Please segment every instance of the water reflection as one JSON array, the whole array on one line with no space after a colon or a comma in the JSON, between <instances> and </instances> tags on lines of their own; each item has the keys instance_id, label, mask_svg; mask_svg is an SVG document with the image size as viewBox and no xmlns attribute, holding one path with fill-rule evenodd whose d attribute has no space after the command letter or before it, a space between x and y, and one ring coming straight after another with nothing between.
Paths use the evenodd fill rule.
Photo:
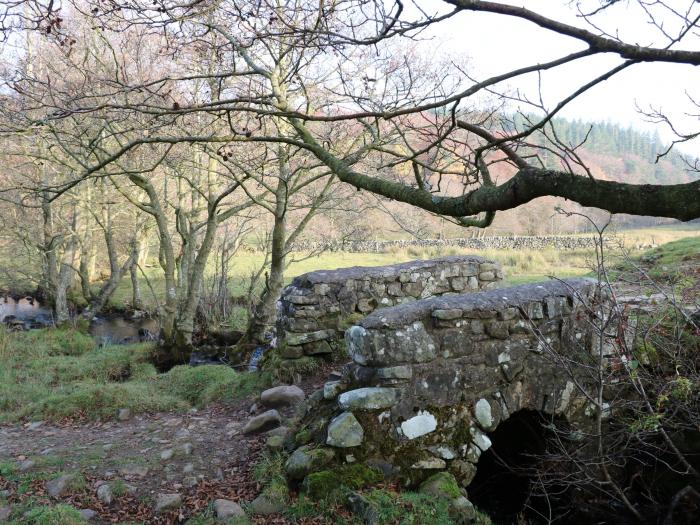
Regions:
<instances>
[{"instance_id":1,"label":"water reflection","mask_svg":"<svg viewBox=\"0 0 700 525\"><path fill-rule=\"evenodd\" d=\"M100 317L93 319L90 325L90 332L100 345L115 344L125 344L144 341L157 340L160 328L157 320L146 318L134 319L116 315L107 317ZM8 296L0 297L0 321L13 330L25 330L41 328L52 326L54 322L52 310L42 307L40 302L31 296L18 299Z\"/></svg>"}]
</instances>

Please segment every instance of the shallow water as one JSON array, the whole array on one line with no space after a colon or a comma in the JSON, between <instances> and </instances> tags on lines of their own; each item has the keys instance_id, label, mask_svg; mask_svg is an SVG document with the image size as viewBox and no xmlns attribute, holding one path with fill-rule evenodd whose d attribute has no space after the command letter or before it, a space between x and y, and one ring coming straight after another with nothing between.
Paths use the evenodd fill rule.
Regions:
<instances>
[{"instance_id":1,"label":"shallow water","mask_svg":"<svg viewBox=\"0 0 700 525\"><path fill-rule=\"evenodd\" d=\"M160 327L157 320L148 318L138 319L129 319L119 316L99 318L94 319L90 325L90 333L101 345L114 344L127 344L141 341L154 340L158 337Z\"/></svg>"},{"instance_id":2,"label":"shallow water","mask_svg":"<svg viewBox=\"0 0 700 525\"><path fill-rule=\"evenodd\" d=\"M148 318L132 319L116 315L105 317L97 317L90 323L90 332L100 345L113 344L127 344L157 338L160 328L157 320ZM0 297L0 321L16 329L34 329L52 326L54 322L52 310L43 307L37 299L30 297L25 297L17 300L8 296Z\"/></svg>"}]
</instances>

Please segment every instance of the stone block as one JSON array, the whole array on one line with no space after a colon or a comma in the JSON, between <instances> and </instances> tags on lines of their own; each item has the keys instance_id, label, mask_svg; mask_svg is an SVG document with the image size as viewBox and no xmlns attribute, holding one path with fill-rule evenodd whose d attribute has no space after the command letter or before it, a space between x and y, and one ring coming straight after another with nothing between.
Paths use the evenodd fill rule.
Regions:
<instances>
[{"instance_id":1,"label":"stone block","mask_svg":"<svg viewBox=\"0 0 700 525\"><path fill-rule=\"evenodd\" d=\"M286 344L284 344L279 347L279 353L282 358L287 359L296 359L300 358L304 355L303 346L297 346Z\"/></svg>"},{"instance_id":2,"label":"stone block","mask_svg":"<svg viewBox=\"0 0 700 525\"><path fill-rule=\"evenodd\" d=\"M328 426L328 430L326 444L338 448L344 448L355 447L361 445L364 438L364 431L362 427L355 417L351 412L345 412L331 420Z\"/></svg>"},{"instance_id":3,"label":"stone block","mask_svg":"<svg viewBox=\"0 0 700 525\"><path fill-rule=\"evenodd\" d=\"M442 320L452 320L456 319L461 318L463 313L461 309L436 309L438 310L433 310L432 315L434 318Z\"/></svg>"},{"instance_id":4,"label":"stone block","mask_svg":"<svg viewBox=\"0 0 700 525\"><path fill-rule=\"evenodd\" d=\"M341 408L345 410L374 410L392 407L397 401L399 396L399 391L393 388L375 387L366 387L342 393L338 398L338 403Z\"/></svg>"},{"instance_id":5,"label":"stone block","mask_svg":"<svg viewBox=\"0 0 700 525\"><path fill-rule=\"evenodd\" d=\"M286 340L287 344L295 346L302 345L314 342L333 338L336 334L335 330L319 330L319 331L303 333L286 333Z\"/></svg>"},{"instance_id":6,"label":"stone block","mask_svg":"<svg viewBox=\"0 0 700 525\"><path fill-rule=\"evenodd\" d=\"M397 282L393 282L395 283L389 283L387 286L387 291L388 295L395 297L403 296L403 293L401 283Z\"/></svg>"},{"instance_id":7,"label":"stone block","mask_svg":"<svg viewBox=\"0 0 700 525\"><path fill-rule=\"evenodd\" d=\"M332 353L332 349L328 341L325 340L321 341L317 341L303 345L304 355L315 355L328 354Z\"/></svg>"}]
</instances>

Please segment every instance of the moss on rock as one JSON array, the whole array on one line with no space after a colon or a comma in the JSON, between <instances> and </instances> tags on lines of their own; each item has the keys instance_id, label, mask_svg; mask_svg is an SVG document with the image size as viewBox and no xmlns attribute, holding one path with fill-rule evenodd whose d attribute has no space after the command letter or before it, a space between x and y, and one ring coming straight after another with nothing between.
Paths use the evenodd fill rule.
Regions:
<instances>
[{"instance_id":1,"label":"moss on rock","mask_svg":"<svg viewBox=\"0 0 700 525\"><path fill-rule=\"evenodd\" d=\"M452 474L442 471L431 476L422 483L419 488L419 492L425 494L440 498L453 499L461 496L460 488L455 478Z\"/></svg>"}]
</instances>

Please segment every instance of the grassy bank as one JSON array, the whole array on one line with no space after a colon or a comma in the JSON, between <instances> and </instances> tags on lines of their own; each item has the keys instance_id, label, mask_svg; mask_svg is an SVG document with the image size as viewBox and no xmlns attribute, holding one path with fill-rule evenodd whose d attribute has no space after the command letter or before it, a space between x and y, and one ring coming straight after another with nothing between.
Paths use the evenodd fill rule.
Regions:
<instances>
[{"instance_id":1,"label":"grassy bank","mask_svg":"<svg viewBox=\"0 0 700 525\"><path fill-rule=\"evenodd\" d=\"M0 422L24 420L110 419L115 417L119 409L126 408L133 413L185 409L217 401L243 397L254 392L265 379L255 375L243 374L223 366L176 367L164 374L159 374L151 363L152 344L113 346L98 348L91 337L71 329L57 328L24 332L10 332L0 329Z\"/></svg>"}]
</instances>

